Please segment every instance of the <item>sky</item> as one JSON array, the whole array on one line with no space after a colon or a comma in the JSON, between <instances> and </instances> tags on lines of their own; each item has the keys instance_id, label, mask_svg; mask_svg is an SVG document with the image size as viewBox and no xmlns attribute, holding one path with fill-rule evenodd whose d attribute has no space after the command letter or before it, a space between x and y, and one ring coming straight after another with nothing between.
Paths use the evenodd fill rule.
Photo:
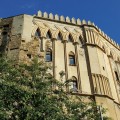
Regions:
<instances>
[{"instance_id":1,"label":"sky","mask_svg":"<svg viewBox=\"0 0 120 120\"><path fill-rule=\"evenodd\" d=\"M77 19L78 18L82 19L81 20L85 19L87 21L89 20L93 22L103 31L111 38L120 44L120 0L0 0L0 18L4 18L21 14L27 14L31 15L36 14L38 10L41 10L43 12L51 13L65 16L65 17L68 16L71 18L73 17Z\"/></svg>"}]
</instances>

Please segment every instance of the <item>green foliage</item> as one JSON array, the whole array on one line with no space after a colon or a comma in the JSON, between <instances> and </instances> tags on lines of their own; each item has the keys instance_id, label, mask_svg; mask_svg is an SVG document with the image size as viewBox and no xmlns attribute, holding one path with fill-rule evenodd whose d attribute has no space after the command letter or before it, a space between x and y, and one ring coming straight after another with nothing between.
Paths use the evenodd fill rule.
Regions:
<instances>
[{"instance_id":1,"label":"green foliage","mask_svg":"<svg viewBox=\"0 0 120 120\"><path fill-rule=\"evenodd\" d=\"M0 58L0 120L79 120L79 119L83 120L83 118L87 118L89 120L100 120L100 113L96 110L97 105L96 104L92 102L88 103L83 102L81 97L75 95L71 95L65 92L64 87L65 89L65 85L61 83L56 80L49 74L50 68L49 66L42 62L38 62L38 60L34 59L31 65L16 64L15 66L14 62L11 62L6 59L2 58L1 60ZM106 120L108 119L107 117Z\"/></svg>"}]
</instances>

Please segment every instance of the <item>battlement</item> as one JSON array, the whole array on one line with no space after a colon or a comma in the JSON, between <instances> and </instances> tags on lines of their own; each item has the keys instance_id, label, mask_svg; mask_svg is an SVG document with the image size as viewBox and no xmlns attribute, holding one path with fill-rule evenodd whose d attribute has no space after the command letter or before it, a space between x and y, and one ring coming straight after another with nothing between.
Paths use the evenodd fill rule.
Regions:
<instances>
[{"instance_id":1,"label":"battlement","mask_svg":"<svg viewBox=\"0 0 120 120\"><path fill-rule=\"evenodd\" d=\"M94 22L89 21L91 20L87 21L83 19L83 20L78 19L80 18L76 19L74 17L70 19L67 15L67 17L62 16L64 15L59 16L58 14L54 15L52 13L48 14L47 12L42 12L39 10L36 15L33 16L38 17L39 17L52 20L57 21L68 23L80 26L86 25L89 26L96 28L97 30L100 34L102 36L110 43L114 46L120 50L120 45L117 43L106 34L99 28L98 27L98 26L94 24Z\"/></svg>"}]
</instances>

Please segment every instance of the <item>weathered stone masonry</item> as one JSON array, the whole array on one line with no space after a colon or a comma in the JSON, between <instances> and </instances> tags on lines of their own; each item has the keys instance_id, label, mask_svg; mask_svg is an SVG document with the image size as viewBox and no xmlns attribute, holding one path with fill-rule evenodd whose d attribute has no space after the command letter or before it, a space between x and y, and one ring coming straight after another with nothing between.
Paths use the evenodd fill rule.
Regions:
<instances>
[{"instance_id":1,"label":"weathered stone masonry","mask_svg":"<svg viewBox=\"0 0 120 120\"><path fill-rule=\"evenodd\" d=\"M103 106L108 109L107 115L111 117L115 120L120 120L120 60L120 46L102 31L93 23L89 21L87 22L83 20L72 18L61 16L55 15L55 16L51 13L49 14L38 11L37 15L20 15L12 17L0 19L0 57L4 54L9 58L19 62L20 61L26 63L30 63L33 57L38 55L39 60L45 60L49 64L53 65L53 70L49 72L51 72L56 79L60 80L60 74L61 72L65 73L62 83L66 80L73 79L70 81L70 85L66 90L71 90L75 93L82 96L90 96L99 104Z\"/></svg>"}]
</instances>

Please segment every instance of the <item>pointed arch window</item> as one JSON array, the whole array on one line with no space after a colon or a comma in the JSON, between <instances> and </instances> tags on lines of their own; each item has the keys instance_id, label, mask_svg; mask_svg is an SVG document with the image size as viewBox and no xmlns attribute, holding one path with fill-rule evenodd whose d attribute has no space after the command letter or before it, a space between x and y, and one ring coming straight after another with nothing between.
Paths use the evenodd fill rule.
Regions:
<instances>
[{"instance_id":1,"label":"pointed arch window","mask_svg":"<svg viewBox=\"0 0 120 120\"><path fill-rule=\"evenodd\" d=\"M37 37L40 37L41 35L40 30L38 28L35 33L36 38Z\"/></svg>"},{"instance_id":2,"label":"pointed arch window","mask_svg":"<svg viewBox=\"0 0 120 120\"><path fill-rule=\"evenodd\" d=\"M59 31L57 38L57 40L62 40L62 36L60 32Z\"/></svg>"},{"instance_id":3,"label":"pointed arch window","mask_svg":"<svg viewBox=\"0 0 120 120\"><path fill-rule=\"evenodd\" d=\"M46 35L47 40L48 39L51 39L52 37L50 31L48 31Z\"/></svg>"},{"instance_id":4,"label":"pointed arch window","mask_svg":"<svg viewBox=\"0 0 120 120\"><path fill-rule=\"evenodd\" d=\"M69 55L69 65L75 65L75 56L73 52L70 52Z\"/></svg>"},{"instance_id":5,"label":"pointed arch window","mask_svg":"<svg viewBox=\"0 0 120 120\"><path fill-rule=\"evenodd\" d=\"M51 62L52 60L52 50L51 49L47 49L46 51L45 60L47 62Z\"/></svg>"},{"instance_id":6,"label":"pointed arch window","mask_svg":"<svg viewBox=\"0 0 120 120\"><path fill-rule=\"evenodd\" d=\"M69 91L72 92L77 92L78 91L78 87L77 78L73 76L70 81L69 84Z\"/></svg>"},{"instance_id":7,"label":"pointed arch window","mask_svg":"<svg viewBox=\"0 0 120 120\"><path fill-rule=\"evenodd\" d=\"M68 38L68 42L72 42L73 40L72 36L69 34Z\"/></svg>"}]
</instances>

